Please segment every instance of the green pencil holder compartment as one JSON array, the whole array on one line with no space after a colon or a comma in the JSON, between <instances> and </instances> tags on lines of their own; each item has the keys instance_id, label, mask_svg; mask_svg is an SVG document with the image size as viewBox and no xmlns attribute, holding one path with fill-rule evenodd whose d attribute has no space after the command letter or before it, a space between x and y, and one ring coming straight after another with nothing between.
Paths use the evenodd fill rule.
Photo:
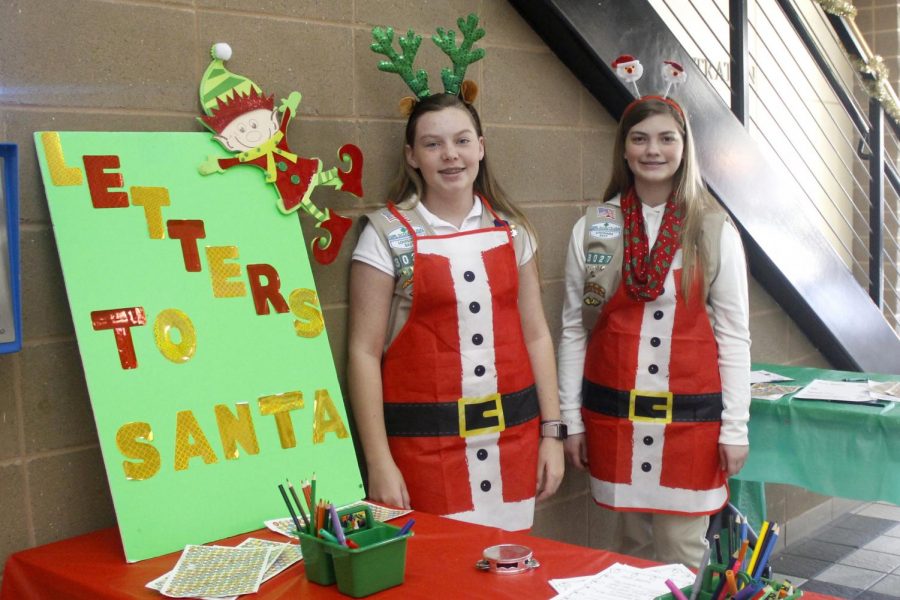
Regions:
<instances>
[{"instance_id":1,"label":"green pencil holder compartment","mask_svg":"<svg viewBox=\"0 0 900 600\"><path fill-rule=\"evenodd\" d=\"M332 558L338 589L341 593L357 598L362 597L402 584L405 578L407 540L412 534L397 536L399 528L376 521L369 528L348 534L347 537L357 543L360 547L356 549L329 543L326 547Z\"/></svg>"},{"instance_id":2,"label":"green pencil holder compartment","mask_svg":"<svg viewBox=\"0 0 900 600\"><path fill-rule=\"evenodd\" d=\"M728 566L714 563L708 565L704 571L703 578L700 591L698 595L698 600L712 600L714 594L718 586L719 578L724 576ZM736 573L738 584L748 584L751 580L750 576L743 572ZM784 586L780 583L772 580L762 579L763 582L772 586L775 591L779 590ZM792 595L788 596L783 600L797 600L803 596L802 590L796 590ZM675 600L674 594L668 593L658 597L654 600ZM688 586L680 589L685 596L690 597L693 590L693 586Z\"/></svg>"},{"instance_id":3,"label":"green pencil holder compartment","mask_svg":"<svg viewBox=\"0 0 900 600\"><path fill-rule=\"evenodd\" d=\"M322 539L299 531L300 542L307 580L322 585L330 585L336 582L335 570L332 557L328 550L328 543Z\"/></svg>"}]
</instances>

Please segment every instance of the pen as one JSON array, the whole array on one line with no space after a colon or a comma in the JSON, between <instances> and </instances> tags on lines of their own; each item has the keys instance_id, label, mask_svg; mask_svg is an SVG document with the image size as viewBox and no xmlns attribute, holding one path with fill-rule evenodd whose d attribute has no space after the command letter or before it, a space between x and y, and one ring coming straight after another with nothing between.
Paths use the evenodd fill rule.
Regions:
<instances>
[{"instance_id":1,"label":"pen","mask_svg":"<svg viewBox=\"0 0 900 600\"><path fill-rule=\"evenodd\" d=\"M415 523L415 519L409 519L401 528L395 535L395 537L399 537L407 534Z\"/></svg>"},{"instance_id":2,"label":"pen","mask_svg":"<svg viewBox=\"0 0 900 600\"><path fill-rule=\"evenodd\" d=\"M867 382L869 378L851 378L847 377L849 378L844 378L840 381L845 382Z\"/></svg>"}]
</instances>

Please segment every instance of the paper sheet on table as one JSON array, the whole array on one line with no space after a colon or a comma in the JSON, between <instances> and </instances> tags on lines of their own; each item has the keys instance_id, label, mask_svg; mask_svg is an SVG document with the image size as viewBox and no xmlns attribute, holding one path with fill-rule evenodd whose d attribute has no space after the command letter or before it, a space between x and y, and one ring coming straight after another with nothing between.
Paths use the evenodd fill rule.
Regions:
<instances>
[{"instance_id":1,"label":"paper sheet on table","mask_svg":"<svg viewBox=\"0 0 900 600\"><path fill-rule=\"evenodd\" d=\"M821 380L817 379L808 384L805 388L794 395L793 399L810 399L857 403L871 402L874 400L869 391L869 386L867 382L848 382Z\"/></svg>"},{"instance_id":2,"label":"paper sheet on table","mask_svg":"<svg viewBox=\"0 0 900 600\"><path fill-rule=\"evenodd\" d=\"M875 399L891 401L895 402L900 401L900 382L895 382L891 381L887 382L881 382L870 380L868 382L869 391Z\"/></svg>"},{"instance_id":3,"label":"paper sheet on table","mask_svg":"<svg viewBox=\"0 0 900 600\"><path fill-rule=\"evenodd\" d=\"M681 564L667 565L643 569L618 563L583 581L581 585L556 596L553 600L593 600L600 598L607 600L651 600L670 591L664 581L670 578L678 587L684 587L693 583L696 576L688 568Z\"/></svg>"},{"instance_id":4,"label":"paper sheet on table","mask_svg":"<svg viewBox=\"0 0 900 600\"><path fill-rule=\"evenodd\" d=\"M795 386L781 385L774 383L755 383L751 385L751 397L755 399L759 399L775 401L781 398L785 395L795 392L803 386Z\"/></svg>"},{"instance_id":5,"label":"paper sheet on table","mask_svg":"<svg viewBox=\"0 0 900 600\"><path fill-rule=\"evenodd\" d=\"M788 381L794 381L794 379L771 372L763 370L753 370L750 375L750 384L759 383L777 382Z\"/></svg>"}]
</instances>

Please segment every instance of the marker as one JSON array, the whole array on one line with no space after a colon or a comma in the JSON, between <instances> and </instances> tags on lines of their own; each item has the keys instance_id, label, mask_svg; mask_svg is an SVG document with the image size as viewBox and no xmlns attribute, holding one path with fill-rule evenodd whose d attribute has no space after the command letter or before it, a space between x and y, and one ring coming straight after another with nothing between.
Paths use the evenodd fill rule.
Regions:
<instances>
[{"instance_id":1,"label":"marker","mask_svg":"<svg viewBox=\"0 0 900 600\"><path fill-rule=\"evenodd\" d=\"M687 600L687 598L676 584L669 579L665 580L665 585L671 590L673 597L677 600Z\"/></svg>"},{"instance_id":2,"label":"marker","mask_svg":"<svg viewBox=\"0 0 900 600\"><path fill-rule=\"evenodd\" d=\"M328 504L328 510L331 517L331 523L335 534L340 544L346 546L346 538L336 510L333 504Z\"/></svg>"},{"instance_id":3,"label":"marker","mask_svg":"<svg viewBox=\"0 0 900 600\"><path fill-rule=\"evenodd\" d=\"M361 547L356 542L351 539L347 538L347 546L352 549L358 549Z\"/></svg>"},{"instance_id":4,"label":"marker","mask_svg":"<svg viewBox=\"0 0 900 600\"><path fill-rule=\"evenodd\" d=\"M722 564L723 562L721 545L719 533L714 535L714 542L716 551L716 555L717 563Z\"/></svg>"},{"instance_id":5,"label":"marker","mask_svg":"<svg viewBox=\"0 0 900 600\"><path fill-rule=\"evenodd\" d=\"M395 535L395 537L399 537L407 534L415 523L415 520L411 518L407 521Z\"/></svg>"},{"instance_id":6,"label":"marker","mask_svg":"<svg viewBox=\"0 0 900 600\"><path fill-rule=\"evenodd\" d=\"M336 544L340 544L340 541L332 533L328 531L324 528L320 528L318 532L320 537L328 541Z\"/></svg>"}]
</instances>

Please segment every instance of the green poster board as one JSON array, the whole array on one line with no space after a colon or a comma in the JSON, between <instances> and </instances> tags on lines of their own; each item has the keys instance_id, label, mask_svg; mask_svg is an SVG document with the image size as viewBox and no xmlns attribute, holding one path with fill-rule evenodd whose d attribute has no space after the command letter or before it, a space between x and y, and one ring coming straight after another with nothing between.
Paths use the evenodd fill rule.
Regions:
<instances>
[{"instance_id":1,"label":"green poster board","mask_svg":"<svg viewBox=\"0 0 900 600\"><path fill-rule=\"evenodd\" d=\"M202 177L196 167L209 155L221 155L221 148L205 133L139 133L37 132L35 140L70 305L105 464L127 561L141 560L261 527L266 519L287 516L277 484L289 477L295 484L316 472L319 495L338 505L357 500L364 495L345 410L298 219L278 212L274 192L255 169L236 169L225 177Z\"/></svg>"}]
</instances>

